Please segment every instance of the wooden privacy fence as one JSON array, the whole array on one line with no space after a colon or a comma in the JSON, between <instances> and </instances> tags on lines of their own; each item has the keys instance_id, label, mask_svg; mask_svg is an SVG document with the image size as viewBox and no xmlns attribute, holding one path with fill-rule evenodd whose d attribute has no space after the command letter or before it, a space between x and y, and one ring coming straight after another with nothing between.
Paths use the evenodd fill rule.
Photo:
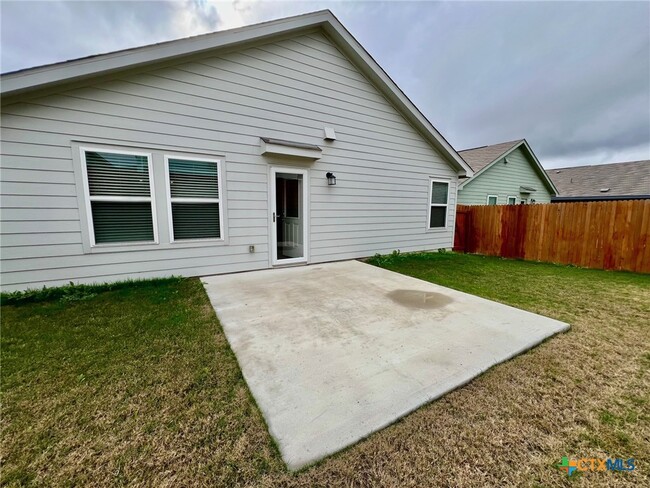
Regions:
<instances>
[{"instance_id":1,"label":"wooden privacy fence","mask_svg":"<svg viewBox=\"0 0 650 488\"><path fill-rule=\"evenodd\" d=\"M524 205L458 206L454 247L456 251L575 265L593 268L650 272L650 200L627 200L623 201L576 202Z\"/></svg>"}]
</instances>

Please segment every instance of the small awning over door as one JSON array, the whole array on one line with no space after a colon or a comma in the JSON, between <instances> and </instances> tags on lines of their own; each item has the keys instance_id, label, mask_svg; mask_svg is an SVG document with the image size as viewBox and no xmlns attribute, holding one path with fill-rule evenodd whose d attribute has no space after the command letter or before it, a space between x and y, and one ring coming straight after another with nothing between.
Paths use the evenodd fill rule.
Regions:
<instances>
[{"instance_id":1,"label":"small awning over door","mask_svg":"<svg viewBox=\"0 0 650 488\"><path fill-rule=\"evenodd\" d=\"M293 158L299 158L312 161L315 160L320 159L322 155L322 150L319 146L305 143L270 138L262 137L260 139L261 155L285 156L289 156Z\"/></svg>"}]
</instances>

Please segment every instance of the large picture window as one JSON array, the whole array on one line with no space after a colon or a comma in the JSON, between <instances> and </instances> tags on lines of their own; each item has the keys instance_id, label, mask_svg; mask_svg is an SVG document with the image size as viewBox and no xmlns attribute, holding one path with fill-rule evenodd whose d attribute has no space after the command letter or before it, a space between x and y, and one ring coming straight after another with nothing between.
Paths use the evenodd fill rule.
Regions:
<instances>
[{"instance_id":1,"label":"large picture window","mask_svg":"<svg viewBox=\"0 0 650 488\"><path fill-rule=\"evenodd\" d=\"M449 185L450 183L436 180L430 180L429 220L429 225L427 226L431 229L436 228L445 228L447 225L448 203Z\"/></svg>"},{"instance_id":2,"label":"large picture window","mask_svg":"<svg viewBox=\"0 0 650 488\"><path fill-rule=\"evenodd\" d=\"M151 177L151 155L144 153L136 153L99 149L81 148L82 157L89 208L89 220L91 245L141 242L145 243L157 241L155 218L153 203L153 185Z\"/></svg>"},{"instance_id":3,"label":"large picture window","mask_svg":"<svg viewBox=\"0 0 650 488\"><path fill-rule=\"evenodd\" d=\"M177 241L203 239L222 239L222 212L220 198L220 166L218 160L209 160L179 157L167 156L166 161L170 220L171 242Z\"/></svg>"}]
</instances>

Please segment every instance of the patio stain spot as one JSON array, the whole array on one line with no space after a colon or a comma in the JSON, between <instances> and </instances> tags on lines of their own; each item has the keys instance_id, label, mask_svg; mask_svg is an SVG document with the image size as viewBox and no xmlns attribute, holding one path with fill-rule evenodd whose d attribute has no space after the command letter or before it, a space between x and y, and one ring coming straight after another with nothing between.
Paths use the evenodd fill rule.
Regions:
<instances>
[{"instance_id":1,"label":"patio stain spot","mask_svg":"<svg viewBox=\"0 0 650 488\"><path fill-rule=\"evenodd\" d=\"M387 294L388 297L398 304L411 308L430 309L441 308L453 302L452 298L446 295L439 293L416 290L398 289Z\"/></svg>"}]
</instances>

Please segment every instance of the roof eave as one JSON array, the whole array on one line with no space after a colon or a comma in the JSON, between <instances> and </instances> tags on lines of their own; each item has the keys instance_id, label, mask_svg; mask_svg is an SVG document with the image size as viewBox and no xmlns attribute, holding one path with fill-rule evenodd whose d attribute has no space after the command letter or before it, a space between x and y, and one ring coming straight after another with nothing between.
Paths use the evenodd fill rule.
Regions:
<instances>
[{"instance_id":1,"label":"roof eave","mask_svg":"<svg viewBox=\"0 0 650 488\"><path fill-rule=\"evenodd\" d=\"M650 194L629 194L625 195L594 195L572 196L567 196L557 195L550 198L554 202L561 202L584 201L600 201L623 200L631 200L650 199Z\"/></svg>"},{"instance_id":2,"label":"roof eave","mask_svg":"<svg viewBox=\"0 0 650 488\"><path fill-rule=\"evenodd\" d=\"M523 145L529 153L538 169L538 173L540 174L543 181L546 185L548 189L550 189L552 194L556 195L559 193L558 190L532 150L532 149L525 138L500 155L473 175L476 177L486 171L496 163L506 157L515 150ZM460 188L464 187L472 179L467 179L459 184Z\"/></svg>"},{"instance_id":3,"label":"roof eave","mask_svg":"<svg viewBox=\"0 0 650 488\"><path fill-rule=\"evenodd\" d=\"M0 93L3 98L74 82L131 68L165 62L178 58L220 48L231 48L243 43L262 40L304 30L322 28L326 33L407 119L433 146L439 150L445 159L456 171L459 176L470 176L474 174L471 168L408 98L397 85L328 9L311 13L220 32L74 60L10 73L1 76Z\"/></svg>"},{"instance_id":4,"label":"roof eave","mask_svg":"<svg viewBox=\"0 0 650 488\"><path fill-rule=\"evenodd\" d=\"M537 166L539 174L541 175L543 180L547 185L547 187L551 190L552 194L557 195L559 192L557 188L541 164L532 150L532 149L525 138L523 142L527 150L533 159Z\"/></svg>"},{"instance_id":5,"label":"roof eave","mask_svg":"<svg viewBox=\"0 0 650 488\"><path fill-rule=\"evenodd\" d=\"M478 171L473 174L474 177L478 176L486 171L496 163L505 157L517 148L521 146L521 145L525 140L523 139L511 147L495 158L493 160ZM472 180L469 177L467 180L463 181L459 184L459 187L463 187Z\"/></svg>"},{"instance_id":6,"label":"roof eave","mask_svg":"<svg viewBox=\"0 0 650 488\"><path fill-rule=\"evenodd\" d=\"M330 11L333 21L323 25L324 30L329 36L344 52L353 62L382 92L420 133L435 147L439 150L456 171L458 176L473 176L474 172L450 144L437 130L366 50Z\"/></svg>"},{"instance_id":7,"label":"roof eave","mask_svg":"<svg viewBox=\"0 0 650 488\"><path fill-rule=\"evenodd\" d=\"M233 47L252 40L261 40L286 33L318 27L330 22L333 16L328 10L322 10L317 12L228 30L108 53L21 70L1 75L0 96L7 97L58 85L82 80L86 78L101 76L112 72L169 61L178 58L224 47Z\"/></svg>"}]
</instances>

